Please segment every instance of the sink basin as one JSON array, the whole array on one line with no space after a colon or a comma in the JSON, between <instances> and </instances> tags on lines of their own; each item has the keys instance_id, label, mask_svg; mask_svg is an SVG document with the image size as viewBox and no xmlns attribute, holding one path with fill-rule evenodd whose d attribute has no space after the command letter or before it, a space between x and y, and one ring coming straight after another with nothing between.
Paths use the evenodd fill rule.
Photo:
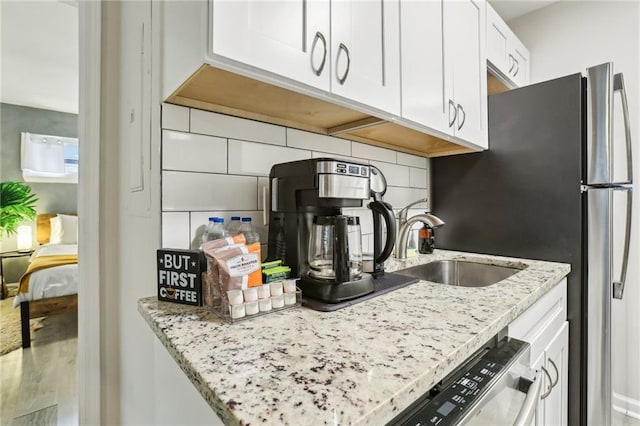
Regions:
<instances>
[{"instance_id":1,"label":"sink basin","mask_svg":"<svg viewBox=\"0 0 640 426\"><path fill-rule=\"evenodd\" d=\"M520 268L495 265L458 260L442 260L420 265L397 271L395 273L437 283L467 287L483 287L491 285L503 280L522 270L525 266Z\"/></svg>"}]
</instances>

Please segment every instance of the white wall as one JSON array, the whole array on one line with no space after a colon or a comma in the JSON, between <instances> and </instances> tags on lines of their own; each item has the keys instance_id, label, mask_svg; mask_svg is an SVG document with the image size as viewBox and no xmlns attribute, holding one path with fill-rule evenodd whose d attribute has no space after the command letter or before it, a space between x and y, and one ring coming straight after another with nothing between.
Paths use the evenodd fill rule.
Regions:
<instances>
[{"instance_id":1,"label":"white wall","mask_svg":"<svg viewBox=\"0 0 640 426\"><path fill-rule=\"evenodd\" d=\"M531 52L531 78L534 83L582 71L589 66L612 61L616 72L623 72L627 89L632 127L636 189L640 180L640 112L638 103L640 99L640 2L618 1L577 1L573 2L559 2L511 21L508 24ZM640 418L640 314L640 251L640 197L637 188L635 192L631 255L626 289L623 301L613 301L613 374L614 408ZM621 222L614 227L617 243L614 254L615 271L619 271L621 252L619 242L623 231ZM618 124L622 121L617 117Z\"/></svg>"},{"instance_id":2,"label":"white wall","mask_svg":"<svg viewBox=\"0 0 640 426\"><path fill-rule=\"evenodd\" d=\"M380 169L387 180L388 188L384 199L397 209L426 196L429 174L429 159L346 140L200 110L165 104L163 108L162 159L162 232L163 247L182 248L198 248L208 216L222 216L227 224L233 214L252 218L253 228L259 232L265 256L268 230L263 220L263 196L268 196L268 175L272 166L277 163L320 157L334 157L374 165ZM345 214L360 216L364 253L373 251L373 231L372 214L364 202L363 208L343 210ZM409 213L420 213L419 209Z\"/></svg>"}]
</instances>

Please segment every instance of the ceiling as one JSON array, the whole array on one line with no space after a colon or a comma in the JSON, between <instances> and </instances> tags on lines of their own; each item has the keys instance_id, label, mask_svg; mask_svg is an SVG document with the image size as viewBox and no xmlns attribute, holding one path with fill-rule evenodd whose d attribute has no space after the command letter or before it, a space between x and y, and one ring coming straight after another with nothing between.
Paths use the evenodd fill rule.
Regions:
<instances>
[{"instance_id":1,"label":"ceiling","mask_svg":"<svg viewBox=\"0 0 640 426\"><path fill-rule=\"evenodd\" d=\"M40 1L11 1L1 0L0 5L0 102L71 113L78 113L79 73L78 9L77 2L52 0Z\"/></svg>"},{"instance_id":2,"label":"ceiling","mask_svg":"<svg viewBox=\"0 0 640 426\"><path fill-rule=\"evenodd\" d=\"M503 20L508 21L552 4L557 2L557 0L544 0L532 1L510 0L489 0L489 2L500 16L501 16Z\"/></svg>"}]
</instances>

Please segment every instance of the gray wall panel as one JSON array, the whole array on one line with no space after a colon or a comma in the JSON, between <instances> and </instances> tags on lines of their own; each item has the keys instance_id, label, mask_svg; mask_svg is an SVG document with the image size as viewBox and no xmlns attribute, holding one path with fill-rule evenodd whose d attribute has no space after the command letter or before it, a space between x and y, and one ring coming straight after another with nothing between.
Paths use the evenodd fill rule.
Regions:
<instances>
[{"instance_id":1,"label":"gray wall panel","mask_svg":"<svg viewBox=\"0 0 640 426\"><path fill-rule=\"evenodd\" d=\"M44 134L51 134L56 136L77 137L77 115L8 104L0 104L0 181L23 181L20 165L20 158L21 132L26 132ZM43 213L48 212L75 213L77 209L77 184L57 183L29 183L32 189L38 195L37 211Z\"/></svg>"}]
</instances>

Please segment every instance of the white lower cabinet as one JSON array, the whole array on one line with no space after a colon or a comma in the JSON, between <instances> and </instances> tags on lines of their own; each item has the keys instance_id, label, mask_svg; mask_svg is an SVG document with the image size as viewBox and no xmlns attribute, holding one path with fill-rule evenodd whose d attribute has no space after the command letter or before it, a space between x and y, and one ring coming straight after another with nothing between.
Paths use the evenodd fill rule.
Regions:
<instances>
[{"instance_id":1,"label":"white lower cabinet","mask_svg":"<svg viewBox=\"0 0 640 426\"><path fill-rule=\"evenodd\" d=\"M536 426L552 426L567 425L568 413L568 323L566 319L566 278L559 284L509 325L509 336L531 343L531 367L542 372L542 388L535 419Z\"/></svg>"},{"instance_id":2,"label":"white lower cabinet","mask_svg":"<svg viewBox=\"0 0 640 426\"><path fill-rule=\"evenodd\" d=\"M545 377L545 382L543 388L543 394L540 401L538 413L541 417L536 417L538 425L567 425L568 415L568 322L565 322L554 338L545 349L544 360L541 366Z\"/></svg>"}]
</instances>

